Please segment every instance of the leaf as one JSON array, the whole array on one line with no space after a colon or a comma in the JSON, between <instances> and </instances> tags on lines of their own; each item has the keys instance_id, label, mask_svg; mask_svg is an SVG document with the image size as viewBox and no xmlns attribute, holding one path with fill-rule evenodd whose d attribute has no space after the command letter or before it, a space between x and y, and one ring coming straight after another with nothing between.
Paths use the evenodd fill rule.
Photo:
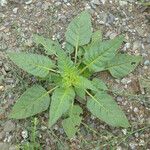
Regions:
<instances>
[{"instance_id":1,"label":"leaf","mask_svg":"<svg viewBox=\"0 0 150 150\"><path fill-rule=\"evenodd\" d=\"M89 89L92 90L97 91L97 88L93 85L92 81L91 81L84 77L80 76L78 78L78 82L74 85L75 87L83 90Z\"/></svg>"},{"instance_id":2,"label":"leaf","mask_svg":"<svg viewBox=\"0 0 150 150\"><path fill-rule=\"evenodd\" d=\"M54 66L49 58L45 56L41 55L33 54L29 53L25 53L21 52L22 53L8 53L9 58L18 66L29 73L33 75L38 76L42 78L46 77L51 69L53 66L54 68Z\"/></svg>"},{"instance_id":3,"label":"leaf","mask_svg":"<svg viewBox=\"0 0 150 150\"><path fill-rule=\"evenodd\" d=\"M67 112L73 101L75 96L74 90L71 88L59 88L55 90L52 96L52 100L51 102L49 116L50 116L49 121L49 125L50 127L55 124L58 119L65 113Z\"/></svg>"},{"instance_id":4,"label":"leaf","mask_svg":"<svg viewBox=\"0 0 150 150\"><path fill-rule=\"evenodd\" d=\"M83 111L81 107L77 105L73 105L75 106L71 107L71 109L69 113L69 117L67 119L63 120L62 124L65 131L65 132L69 138L73 138L78 130L79 125L80 126L82 118L82 117L79 115L83 113Z\"/></svg>"},{"instance_id":5,"label":"leaf","mask_svg":"<svg viewBox=\"0 0 150 150\"><path fill-rule=\"evenodd\" d=\"M96 43L91 45L89 50L85 52L84 59L83 57L84 61L83 61L86 65L85 69L89 68L90 69L96 72L104 70L104 64L108 61L110 60L116 55L117 51L117 50L121 45L124 39L123 36L119 36L113 39L114 40L110 40L103 42L94 42Z\"/></svg>"},{"instance_id":6,"label":"leaf","mask_svg":"<svg viewBox=\"0 0 150 150\"><path fill-rule=\"evenodd\" d=\"M108 90L108 89L105 83L101 80L97 78L94 78L92 81L93 85L99 90Z\"/></svg>"},{"instance_id":7,"label":"leaf","mask_svg":"<svg viewBox=\"0 0 150 150\"><path fill-rule=\"evenodd\" d=\"M91 97L91 98L87 103L87 107L93 115L94 115L100 119L104 121L108 124L117 127L129 127L129 123L125 115L118 105L117 104L113 99L112 97L107 94L103 92L99 92L94 96L93 96L89 94Z\"/></svg>"},{"instance_id":8,"label":"leaf","mask_svg":"<svg viewBox=\"0 0 150 150\"><path fill-rule=\"evenodd\" d=\"M91 37L92 33L91 26L91 18L90 14L86 11L83 11L83 12L74 18L71 22L68 27L65 35L66 37L67 42L69 42L71 44L76 47L84 45L90 42Z\"/></svg>"},{"instance_id":9,"label":"leaf","mask_svg":"<svg viewBox=\"0 0 150 150\"><path fill-rule=\"evenodd\" d=\"M64 48L66 52L70 54L74 52L74 48L70 43L66 42L65 47L66 48Z\"/></svg>"},{"instance_id":10,"label":"leaf","mask_svg":"<svg viewBox=\"0 0 150 150\"><path fill-rule=\"evenodd\" d=\"M99 30L95 31L92 35L92 42L90 43L101 42L102 40L102 35L101 30Z\"/></svg>"},{"instance_id":11,"label":"leaf","mask_svg":"<svg viewBox=\"0 0 150 150\"><path fill-rule=\"evenodd\" d=\"M50 101L49 95L47 91L42 87L40 85L36 85L26 90L24 93L18 100L14 106L11 113L10 112L9 118L20 119L26 118L34 115L44 111L48 109Z\"/></svg>"},{"instance_id":12,"label":"leaf","mask_svg":"<svg viewBox=\"0 0 150 150\"><path fill-rule=\"evenodd\" d=\"M119 54L110 61L112 62L109 62L106 68L108 70L109 70L113 77L117 78L121 78L125 76L134 70L141 60L141 56L136 56L125 54Z\"/></svg>"},{"instance_id":13,"label":"leaf","mask_svg":"<svg viewBox=\"0 0 150 150\"><path fill-rule=\"evenodd\" d=\"M85 89L80 88L76 87L75 86L75 91L78 96L83 99L85 99L85 95L86 95Z\"/></svg>"},{"instance_id":14,"label":"leaf","mask_svg":"<svg viewBox=\"0 0 150 150\"><path fill-rule=\"evenodd\" d=\"M62 74L66 74L71 71L74 71L75 69L74 63L73 62L62 49L61 51L57 52L58 58L58 67L61 73Z\"/></svg>"},{"instance_id":15,"label":"leaf","mask_svg":"<svg viewBox=\"0 0 150 150\"><path fill-rule=\"evenodd\" d=\"M51 40L47 38L45 38L42 36L36 35L38 34L34 34L33 37L34 42L38 45L39 44L43 45L45 50L46 50L47 54L50 55L56 54L57 50L60 49L61 49L61 47L58 42Z\"/></svg>"}]
</instances>

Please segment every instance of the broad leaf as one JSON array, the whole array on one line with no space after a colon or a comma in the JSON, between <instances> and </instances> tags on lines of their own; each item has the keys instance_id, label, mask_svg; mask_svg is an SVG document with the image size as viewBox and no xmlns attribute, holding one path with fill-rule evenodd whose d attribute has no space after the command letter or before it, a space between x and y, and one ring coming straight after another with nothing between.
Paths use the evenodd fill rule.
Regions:
<instances>
[{"instance_id":1,"label":"broad leaf","mask_svg":"<svg viewBox=\"0 0 150 150\"><path fill-rule=\"evenodd\" d=\"M75 91L78 96L83 99L85 99L85 97L86 93L84 88L81 88L75 87Z\"/></svg>"},{"instance_id":2,"label":"broad leaf","mask_svg":"<svg viewBox=\"0 0 150 150\"><path fill-rule=\"evenodd\" d=\"M66 42L65 47L66 48L64 48L66 52L70 54L74 52L74 45L73 47L70 43Z\"/></svg>"},{"instance_id":3,"label":"broad leaf","mask_svg":"<svg viewBox=\"0 0 150 150\"><path fill-rule=\"evenodd\" d=\"M113 77L117 78L121 78L125 76L134 70L141 60L141 56L136 56L125 54L119 54L111 60L108 64L106 68L108 70L109 70Z\"/></svg>"},{"instance_id":4,"label":"broad leaf","mask_svg":"<svg viewBox=\"0 0 150 150\"><path fill-rule=\"evenodd\" d=\"M91 81L84 77L80 76L79 75L78 80L74 86L77 88L85 90L88 89L95 91L97 91L97 88L93 85L92 81Z\"/></svg>"},{"instance_id":5,"label":"broad leaf","mask_svg":"<svg viewBox=\"0 0 150 150\"><path fill-rule=\"evenodd\" d=\"M45 47L43 48L45 49L47 54L49 55L56 54L56 53L60 48L61 50L61 48L58 42L51 40L47 38L45 38L42 36L40 36L36 34L34 34L33 37L34 42L38 45L39 44L40 44Z\"/></svg>"},{"instance_id":6,"label":"broad leaf","mask_svg":"<svg viewBox=\"0 0 150 150\"><path fill-rule=\"evenodd\" d=\"M78 130L79 125L80 126L82 118L82 117L79 115L83 113L82 108L80 106L76 105L73 106L73 108L72 106L69 113L69 117L67 119L63 120L63 127L66 133L69 138L73 138Z\"/></svg>"},{"instance_id":7,"label":"broad leaf","mask_svg":"<svg viewBox=\"0 0 150 150\"><path fill-rule=\"evenodd\" d=\"M55 90L52 96L52 99L50 107L49 118L50 116L49 121L49 125L50 127L55 124L58 119L65 113L67 112L73 101L75 96L74 90L70 87L71 88L59 88Z\"/></svg>"},{"instance_id":8,"label":"broad leaf","mask_svg":"<svg viewBox=\"0 0 150 150\"><path fill-rule=\"evenodd\" d=\"M47 91L42 87L39 85L35 85L37 86L34 86L30 88L26 91L24 93L18 100L14 106L11 113L10 112L9 118L21 119L29 117L44 111L48 109L50 101L49 95Z\"/></svg>"},{"instance_id":9,"label":"broad leaf","mask_svg":"<svg viewBox=\"0 0 150 150\"><path fill-rule=\"evenodd\" d=\"M112 97L105 93L99 92L94 96L94 97L90 95L91 96L91 100L90 98L87 103L87 107L93 115L94 115L100 119L106 122L107 124L118 127L129 127L129 123L125 115L118 105L117 104L113 99Z\"/></svg>"},{"instance_id":10,"label":"broad leaf","mask_svg":"<svg viewBox=\"0 0 150 150\"><path fill-rule=\"evenodd\" d=\"M58 52L57 51L58 61L58 67L62 75L63 74L70 72L68 71L75 70L75 67L72 60L71 60L63 50L62 50Z\"/></svg>"},{"instance_id":11,"label":"broad leaf","mask_svg":"<svg viewBox=\"0 0 150 150\"><path fill-rule=\"evenodd\" d=\"M54 66L49 58L45 56L41 55L34 54L28 53L29 54L25 53L21 52L22 53L8 53L9 58L18 66L29 73L31 73L33 75L38 76L42 78L46 77L51 69L53 66L54 68Z\"/></svg>"},{"instance_id":12,"label":"broad leaf","mask_svg":"<svg viewBox=\"0 0 150 150\"><path fill-rule=\"evenodd\" d=\"M83 12L74 18L69 25L67 29L67 31L65 35L66 37L67 42L68 42L74 46L76 47L84 45L90 42L91 37L92 33L91 24L91 19L90 14L86 11Z\"/></svg>"},{"instance_id":13,"label":"broad leaf","mask_svg":"<svg viewBox=\"0 0 150 150\"><path fill-rule=\"evenodd\" d=\"M92 80L92 84L99 90L108 90L108 89L106 85L103 81L97 78L95 78Z\"/></svg>"},{"instance_id":14,"label":"broad leaf","mask_svg":"<svg viewBox=\"0 0 150 150\"><path fill-rule=\"evenodd\" d=\"M104 70L104 64L108 61L110 60L116 55L117 51L117 50L121 45L124 39L123 36L119 36L113 39L114 40L110 40L103 42L96 42L90 46L89 50L85 52L84 59L84 63L86 64L86 68L84 69L88 68L96 72Z\"/></svg>"},{"instance_id":15,"label":"broad leaf","mask_svg":"<svg viewBox=\"0 0 150 150\"><path fill-rule=\"evenodd\" d=\"M92 35L92 41L91 42L92 44L96 42L101 42L102 40L102 35L101 30L99 30L95 31Z\"/></svg>"}]
</instances>

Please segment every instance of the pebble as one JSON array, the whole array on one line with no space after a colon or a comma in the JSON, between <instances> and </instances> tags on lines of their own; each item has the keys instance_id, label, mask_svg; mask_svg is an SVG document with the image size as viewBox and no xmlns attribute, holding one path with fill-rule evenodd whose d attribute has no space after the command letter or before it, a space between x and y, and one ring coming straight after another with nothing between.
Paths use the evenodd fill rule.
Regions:
<instances>
[{"instance_id":1,"label":"pebble","mask_svg":"<svg viewBox=\"0 0 150 150\"><path fill-rule=\"evenodd\" d=\"M123 101L122 97L118 96L116 97L118 98L116 98L118 102L122 102Z\"/></svg>"},{"instance_id":2,"label":"pebble","mask_svg":"<svg viewBox=\"0 0 150 150\"><path fill-rule=\"evenodd\" d=\"M24 3L27 5L28 5L32 3L32 0L30 0Z\"/></svg>"},{"instance_id":3,"label":"pebble","mask_svg":"<svg viewBox=\"0 0 150 150\"><path fill-rule=\"evenodd\" d=\"M4 91L4 86L0 86L0 91Z\"/></svg>"},{"instance_id":4,"label":"pebble","mask_svg":"<svg viewBox=\"0 0 150 150\"><path fill-rule=\"evenodd\" d=\"M130 43L126 43L123 48L123 51L125 51L130 48L131 44Z\"/></svg>"},{"instance_id":5,"label":"pebble","mask_svg":"<svg viewBox=\"0 0 150 150\"><path fill-rule=\"evenodd\" d=\"M4 64L4 68L6 72L10 71L10 69L7 64Z\"/></svg>"},{"instance_id":6,"label":"pebble","mask_svg":"<svg viewBox=\"0 0 150 150\"><path fill-rule=\"evenodd\" d=\"M14 14L16 14L18 12L18 8L17 7L13 9Z\"/></svg>"},{"instance_id":7,"label":"pebble","mask_svg":"<svg viewBox=\"0 0 150 150\"><path fill-rule=\"evenodd\" d=\"M133 142L132 142L130 143L129 144L129 145L132 150L136 150L137 143Z\"/></svg>"},{"instance_id":8,"label":"pebble","mask_svg":"<svg viewBox=\"0 0 150 150\"><path fill-rule=\"evenodd\" d=\"M11 120L9 120L5 122L4 128L4 132L9 132L14 131L16 126L15 125Z\"/></svg>"},{"instance_id":9,"label":"pebble","mask_svg":"<svg viewBox=\"0 0 150 150\"><path fill-rule=\"evenodd\" d=\"M141 48L141 42L139 41L135 41L133 44L133 51L134 51Z\"/></svg>"},{"instance_id":10,"label":"pebble","mask_svg":"<svg viewBox=\"0 0 150 150\"><path fill-rule=\"evenodd\" d=\"M18 146L14 145L11 145L9 148L9 150L18 150Z\"/></svg>"},{"instance_id":11,"label":"pebble","mask_svg":"<svg viewBox=\"0 0 150 150\"><path fill-rule=\"evenodd\" d=\"M27 130L23 130L21 133L21 135L23 138L24 139L28 138L28 131Z\"/></svg>"},{"instance_id":12,"label":"pebble","mask_svg":"<svg viewBox=\"0 0 150 150\"><path fill-rule=\"evenodd\" d=\"M140 111L139 110L136 106L133 111L136 113Z\"/></svg>"},{"instance_id":13,"label":"pebble","mask_svg":"<svg viewBox=\"0 0 150 150\"><path fill-rule=\"evenodd\" d=\"M0 61L0 67L4 64L2 63L4 62Z\"/></svg>"},{"instance_id":14,"label":"pebble","mask_svg":"<svg viewBox=\"0 0 150 150\"><path fill-rule=\"evenodd\" d=\"M44 2L42 5L42 9L46 10L45 11L49 9L50 3L48 2Z\"/></svg>"},{"instance_id":15,"label":"pebble","mask_svg":"<svg viewBox=\"0 0 150 150\"><path fill-rule=\"evenodd\" d=\"M4 143L0 142L0 146L1 150L9 150L9 146L8 143Z\"/></svg>"},{"instance_id":16,"label":"pebble","mask_svg":"<svg viewBox=\"0 0 150 150\"><path fill-rule=\"evenodd\" d=\"M150 65L150 61L149 60L145 60L144 63L145 67L146 66Z\"/></svg>"},{"instance_id":17,"label":"pebble","mask_svg":"<svg viewBox=\"0 0 150 150\"><path fill-rule=\"evenodd\" d=\"M127 129L122 129L123 134L126 135L127 133Z\"/></svg>"},{"instance_id":18,"label":"pebble","mask_svg":"<svg viewBox=\"0 0 150 150\"><path fill-rule=\"evenodd\" d=\"M115 21L115 16L113 14L109 13L107 16L106 21L106 23L111 24Z\"/></svg>"},{"instance_id":19,"label":"pebble","mask_svg":"<svg viewBox=\"0 0 150 150\"><path fill-rule=\"evenodd\" d=\"M93 0L90 2L96 5L100 5L100 1L98 0Z\"/></svg>"},{"instance_id":20,"label":"pebble","mask_svg":"<svg viewBox=\"0 0 150 150\"><path fill-rule=\"evenodd\" d=\"M127 1L119 0L119 2L120 6L124 6L128 4L128 2Z\"/></svg>"},{"instance_id":21,"label":"pebble","mask_svg":"<svg viewBox=\"0 0 150 150\"><path fill-rule=\"evenodd\" d=\"M7 0L0 0L0 5L2 6L6 6L7 4Z\"/></svg>"},{"instance_id":22,"label":"pebble","mask_svg":"<svg viewBox=\"0 0 150 150\"><path fill-rule=\"evenodd\" d=\"M131 83L131 79L123 78L121 81L121 83L126 85L127 84Z\"/></svg>"}]
</instances>

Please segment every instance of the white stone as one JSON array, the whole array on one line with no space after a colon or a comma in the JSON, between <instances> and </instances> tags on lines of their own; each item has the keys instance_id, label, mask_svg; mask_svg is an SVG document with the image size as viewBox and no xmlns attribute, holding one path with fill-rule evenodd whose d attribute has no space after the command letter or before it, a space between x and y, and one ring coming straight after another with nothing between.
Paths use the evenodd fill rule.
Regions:
<instances>
[{"instance_id":1,"label":"white stone","mask_svg":"<svg viewBox=\"0 0 150 150\"><path fill-rule=\"evenodd\" d=\"M28 131L27 130L23 130L21 134L21 135L23 138L24 139L28 138Z\"/></svg>"},{"instance_id":2,"label":"white stone","mask_svg":"<svg viewBox=\"0 0 150 150\"><path fill-rule=\"evenodd\" d=\"M16 14L18 12L18 8L17 7L13 9L13 12Z\"/></svg>"}]
</instances>

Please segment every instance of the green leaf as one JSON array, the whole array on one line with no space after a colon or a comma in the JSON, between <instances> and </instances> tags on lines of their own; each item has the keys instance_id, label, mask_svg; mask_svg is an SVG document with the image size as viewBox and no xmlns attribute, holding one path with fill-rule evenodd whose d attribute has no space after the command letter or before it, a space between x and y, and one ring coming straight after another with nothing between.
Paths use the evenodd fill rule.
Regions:
<instances>
[{"instance_id":1,"label":"green leaf","mask_svg":"<svg viewBox=\"0 0 150 150\"><path fill-rule=\"evenodd\" d=\"M8 53L9 58L18 66L29 73L36 76L43 78L47 76L52 67L54 67L54 66L49 58L45 56L41 55L33 54L29 53L25 53L21 52L22 53Z\"/></svg>"},{"instance_id":2,"label":"green leaf","mask_svg":"<svg viewBox=\"0 0 150 150\"><path fill-rule=\"evenodd\" d=\"M89 50L85 52L84 58L83 58L84 60L85 65L86 63L86 68L85 66L84 70L88 68L96 72L104 70L104 64L108 61L110 60L116 55L117 51L117 50L121 45L124 39L123 36L119 36L113 39L114 40L110 40L103 42L94 42L96 43L91 45Z\"/></svg>"},{"instance_id":3,"label":"green leaf","mask_svg":"<svg viewBox=\"0 0 150 150\"><path fill-rule=\"evenodd\" d=\"M108 70L109 70L113 77L117 78L121 78L125 76L134 70L141 60L141 56L136 56L125 54L119 54L111 60L108 64L106 68Z\"/></svg>"},{"instance_id":4,"label":"green leaf","mask_svg":"<svg viewBox=\"0 0 150 150\"><path fill-rule=\"evenodd\" d=\"M56 53L60 48L61 50L61 47L58 42L51 40L47 38L45 38L42 36L40 36L36 34L34 34L33 37L34 42L38 45L39 44L43 45L45 50L46 50L47 54L50 55L56 54Z\"/></svg>"},{"instance_id":5,"label":"green leaf","mask_svg":"<svg viewBox=\"0 0 150 150\"><path fill-rule=\"evenodd\" d=\"M44 111L48 109L50 101L49 95L47 91L42 87L40 85L36 85L26 90L23 95L19 98L13 108L11 114L10 112L9 118L21 119L29 117Z\"/></svg>"},{"instance_id":6,"label":"green leaf","mask_svg":"<svg viewBox=\"0 0 150 150\"><path fill-rule=\"evenodd\" d=\"M85 95L86 95L85 89L81 88L75 87L75 91L76 93L80 98L85 99Z\"/></svg>"},{"instance_id":7,"label":"green leaf","mask_svg":"<svg viewBox=\"0 0 150 150\"><path fill-rule=\"evenodd\" d=\"M94 115L100 119L104 121L108 124L117 127L125 127L125 128L130 126L128 121L125 115L118 105L117 104L113 99L112 97L107 94L103 92L99 92L94 96L93 96L89 94L91 98L87 103L87 107L93 115Z\"/></svg>"},{"instance_id":8,"label":"green leaf","mask_svg":"<svg viewBox=\"0 0 150 150\"><path fill-rule=\"evenodd\" d=\"M73 47L70 43L66 42L65 47L66 48L64 48L66 52L70 54L74 52L74 45Z\"/></svg>"},{"instance_id":9,"label":"green leaf","mask_svg":"<svg viewBox=\"0 0 150 150\"><path fill-rule=\"evenodd\" d=\"M107 90L108 90L108 89L105 83L101 80L97 78L94 78L92 81L93 85L99 90L105 90L103 91Z\"/></svg>"},{"instance_id":10,"label":"green leaf","mask_svg":"<svg viewBox=\"0 0 150 150\"><path fill-rule=\"evenodd\" d=\"M73 62L62 49L61 51L57 52L58 58L58 67L61 73L62 74L66 74L72 70L72 71L75 70L75 67Z\"/></svg>"},{"instance_id":11,"label":"green leaf","mask_svg":"<svg viewBox=\"0 0 150 150\"><path fill-rule=\"evenodd\" d=\"M67 112L71 105L74 99L75 95L74 91L71 87L69 88L59 88L55 90L52 96L52 100L51 102L49 116L50 116L49 121L49 125L50 127L55 124L58 119L65 113Z\"/></svg>"},{"instance_id":12,"label":"green leaf","mask_svg":"<svg viewBox=\"0 0 150 150\"><path fill-rule=\"evenodd\" d=\"M83 11L83 12L74 18L69 25L67 29L67 31L65 35L66 37L67 42L68 42L74 46L76 47L84 45L90 42L91 37L92 33L91 26L91 18L90 14L86 11Z\"/></svg>"},{"instance_id":13,"label":"green leaf","mask_svg":"<svg viewBox=\"0 0 150 150\"><path fill-rule=\"evenodd\" d=\"M99 30L95 31L92 35L92 41L91 42L92 44L96 42L101 42L102 40L102 35L101 30Z\"/></svg>"},{"instance_id":14,"label":"green leaf","mask_svg":"<svg viewBox=\"0 0 150 150\"><path fill-rule=\"evenodd\" d=\"M82 117L79 115L83 113L83 111L81 107L77 105L73 105L75 106L71 107L69 114L69 117L67 119L63 120L62 124L65 131L65 132L69 138L73 138L78 130L79 125L80 126L82 118Z\"/></svg>"},{"instance_id":15,"label":"green leaf","mask_svg":"<svg viewBox=\"0 0 150 150\"><path fill-rule=\"evenodd\" d=\"M84 90L89 89L95 91L97 91L97 88L93 85L92 81L91 81L84 77L80 76L78 78L78 82L76 82L74 86L77 88Z\"/></svg>"}]
</instances>

